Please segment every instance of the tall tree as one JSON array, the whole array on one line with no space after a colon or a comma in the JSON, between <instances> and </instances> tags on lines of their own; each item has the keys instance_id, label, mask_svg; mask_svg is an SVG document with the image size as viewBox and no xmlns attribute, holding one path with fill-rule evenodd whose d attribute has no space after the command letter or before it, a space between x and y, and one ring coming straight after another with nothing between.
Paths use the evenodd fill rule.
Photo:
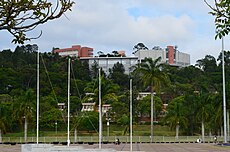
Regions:
<instances>
[{"instance_id":1,"label":"tall tree","mask_svg":"<svg viewBox=\"0 0 230 152\"><path fill-rule=\"evenodd\" d=\"M134 50L133 54L134 54L140 50L148 50L148 46L147 48L143 43L139 43L135 45L133 49Z\"/></svg>"},{"instance_id":2,"label":"tall tree","mask_svg":"<svg viewBox=\"0 0 230 152\"><path fill-rule=\"evenodd\" d=\"M90 74L92 79L95 79L98 75L98 71L99 67L98 63L94 60L94 62L90 70Z\"/></svg>"},{"instance_id":3,"label":"tall tree","mask_svg":"<svg viewBox=\"0 0 230 152\"><path fill-rule=\"evenodd\" d=\"M26 94L21 95L18 99L14 106L14 115L17 120L21 123L23 122L24 119L24 140L27 141L28 122L29 121L31 121L35 110L35 104L36 98L33 90L32 89L28 89L25 93Z\"/></svg>"},{"instance_id":4,"label":"tall tree","mask_svg":"<svg viewBox=\"0 0 230 152\"><path fill-rule=\"evenodd\" d=\"M203 70L203 71L208 72L212 72L216 71L217 67L217 65L215 57L214 57L210 55L206 55L205 58L197 60L196 62L197 62L196 66L197 66Z\"/></svg>"},{"instance_id":5,"label":"tall tree","mask_svg":"<svg viewBox=\"0 0 230 152\"><path fill-rule=\"evenodd\" d=\"M128 76L129 75L125 74L125 69L122 63L117 62L116 65L115 63L112 69L109 69L110 75L109 73L109 78L113 80L112 81L120 86L122 90L129 88L128 87Z\"/></svg>"},{"instance_id":6,"label":"tall tree","mask_svg":"<svg viewBox=\"0 0 230 152\"><path fill-rule=\"evenodd\" d=\"M10 125L12 121L11 114L12 113L11 108L11 104L7 102L4 102L0 101L0 142L2 142L2 133L5 133L8 127L9 129L10 127Z\"/></svg>"},{"instance_id":7,"label":"tall tree","mask_svg":"<svg viewBox=\"0 0 230 152\"><path fill-rule=\"evenodd\" d=\"M147 96L140 100L139 101L137 107L138 105L138 111L140 112L141 116L148 115L150 116L151 114L151 102L150 104L151 99L151 95L147 95ZM156 96L155 95L153 100L155 101L155 109L156 117L158 117L158 116L162 110L163 103L160 97Z\"/></svg>"},{"instance_id":8,"label":"tall tree","mask_svg":"<svg viewBox=\"0 0 230 152\"><path fill-rule=\"evenodd\" d=\"M205 123L207 123L210 119L214 111L214 107L213 107L211 99L212 99L211 96L212 98L211 94L210 94L203 92L197 92L195 96L196 96L195 101L196 99L197 107L197 111L196 118L197 118L199 122L201 122L202 135L202 139L203 143L205 140L204 136L205 132Z\"/></svg>"},{"instance_id":9,"label":"tall tree","mask_svg":"<svg viewBox=\"0 0 230 152\"><path fill-rule=\"evenodd\" d=\"M185 114L186 111L184 103L186 101L184 100L185 98L184 96L180 96L176 98L171 101L168 106L167 109L168 112L165 118L164 118L166 122L168 122L170 126L172 129L176 129L176 139L178 139L179 133L179 128L182 127L186 127L187 125L187 121L188 121Z\"/></svg>"},{"instance_id":10,"label":"tall tree","mask_svg":"<svg viewBox=\"0 0 230 152\"><path fill-rule=\"evenodd\" d=\"M90 132L94 131L98 131L99 127L98 122L99 121L98 118L98 112L81 112L79 116L74 119L75 123L74 125L76 129L77 127L77 131L78 130L92 131Z\"/></svg>"},{"instance_id":11,"label":"tall tree","mask_svg":"<svg viewBox=\"0 0 230 152\"><path fill-rule=\"evenodd\" d=\"M55 127L55 123L59 123L58 124L62 123L64 119L63 118L62 111L60 109L56 108L52 108L54 107L51 108L43 113L41 114L40 125L41 128L53 128Z\"/></svg>"},{"instance_id":12,"label":"tall tree","mask_svg":"<svg viewBox=\"0 0 230 152\"><path fill-rule=\"evenodd\" d=\"M111 80L107 80L103 75L101 78L101 99L103 104L107 103L108 104L112 103L113 102L118 100L118 96L116 94L120 88L117 84L113 83ZM87 101L91 100L91 102L96 102L98 105L98 98L99 90L98 86L99 82L99 78L97 79L92 80L94 81L89 82L84 90L86 93L90 93L90 95L84 97L86 98L82 99L86 102L89 102Z\"/></svg>"},{"instance_id":13,"label":"tall tree","mask_svg":"<svg viewBox=\"0 0 230 152\"><path fill-rule=\"evenodd\" d=\"M156 113L155 108L155 103L153 103L153 100L154 92L158 93L160 92L160 88L162 84L167 84L168 80L168 78L166 74L161 70L164 64L160 63L161 57L160 57L155 60L154 60L151 58L145 58L144 61L138 64L137 65L134 70L134 74L136 74L140 76L142 81L146 87L150 87L151 97L151 141L153 138L153 113L157 114ZM156 117L154 114L154 119L156 122Z\"/></svg>"}]
</instances>

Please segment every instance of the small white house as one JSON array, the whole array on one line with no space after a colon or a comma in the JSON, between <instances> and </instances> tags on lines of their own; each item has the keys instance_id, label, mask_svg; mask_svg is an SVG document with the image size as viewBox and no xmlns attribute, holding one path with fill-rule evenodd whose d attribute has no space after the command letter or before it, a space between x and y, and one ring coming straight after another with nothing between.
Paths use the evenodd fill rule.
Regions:
<instances>
[{"instance_id":1,"label":"small white house","mask_svg":"<svg viewBox=\"0 0 230 152\"><path fill-rule=\"evenodd\" d=\"M95 107L96 103L94 102L92 103L82 103L82 107L81 111L95 111L99 112L99 106ZM102 107L102 114L104 114L110 110L108 109L111 109L112 108L110 104L103 104Z\"/></svg>"},{"instance_id":2,"label":"small white house","mask_svg":"<svg viewBox=\"0 0 230 152\"><path fill-rule=\"evenodd\" d=\"M66 108L65 103L58 103L58 106L61 111L62 111Z\"/></svg>"},{"instance_id":3,"label":"small white house","mask_svg":"<svg viewBox=\"0 0 230 152\"><path fill-rule=\"evenodd\" d=\"M97 103L94 102L92 103L82 103L82 107L81 111L94 111L95 105Z\"/></svg>"}]
</instances>

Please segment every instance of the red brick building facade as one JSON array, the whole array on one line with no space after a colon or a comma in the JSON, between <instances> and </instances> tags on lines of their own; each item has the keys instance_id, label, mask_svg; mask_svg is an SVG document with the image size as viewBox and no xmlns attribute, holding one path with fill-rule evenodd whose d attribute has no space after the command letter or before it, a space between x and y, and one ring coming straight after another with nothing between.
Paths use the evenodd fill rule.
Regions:
<instances>
[{"instance_id":1,"label":"red brick building facade","mask_svg":"<svg viewBox=\"0 0 230 152\"><path fill-rule=\"evenodd\" d=\"M174 64L174 58L175 54L174 47L172 46L167 46L168 52L168 63L170 64Z\"/></svg>"},{"instance_id":2,"label":"red brick building facade","mask_svg":"<svg viewBox=\"0 0 230 152\"><path fill-rule=\"evenodd\" d=\"M79 58L82 57L93 57L93 48L87 47L81 47L81 45L74 45L70 48L57 49L53 50L54 53L58 53L61 56L75 56Z\"/></svg>"}]
</instances>

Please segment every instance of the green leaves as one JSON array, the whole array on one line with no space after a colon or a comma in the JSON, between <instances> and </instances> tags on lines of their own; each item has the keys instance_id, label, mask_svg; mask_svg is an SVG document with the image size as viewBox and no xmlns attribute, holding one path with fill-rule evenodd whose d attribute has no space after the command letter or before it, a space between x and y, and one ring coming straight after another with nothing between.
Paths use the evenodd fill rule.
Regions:
<instances>
[{"instance_id":1,"label":"green leaves","mask_svg":"<svg viewBox=\"0 0 230 152\"><path fill-rule=\"evenodd\" d=\"M216 31L215 39L220 39L225 36L229 34L230 28L230 1L228 0L223 0L215 1L215 6L211 6L206 0L204 0L206 4L210 7L212 11L208 13L215 17L215 21Z\"/></svg>"},{"instance_id":2,"label":"green leaves","mask_svg":"<svg viewBox=\"0 0 230 152\"><path fill-rule=\"evenodd\" d=\"M97 131L99 127L98 118L98 113L96 112L84 112L80 114L81 115L77 117L77 129L80 130L93 131Z\"/></svg>"},{"instance_id":3,"label":"green leaves","mask_svg":"<svg viewBox=\"0 0 230 152\"><path fill-rule=\"evenodd\" d=\"M37 26L45 23L52 20L56 19L60 17L66 12L70 10L74 3L73 1L69 0L58 0L56 6L52 6L54 5L52 3L45 0L20 0L18 1L12 0L8 1L1 1L0 4L0 30L6 30L14 37L12 41L12 43L24 44L25 41L30 41L28 40L39 38L41 34L35 37L31 38L27 36L27 32L34 30Z\"/></svg>"},{"instance_id":4,"label":"green leaves","mask_svg":"<svg viewBox=\"0 0 230 152\"><path fill-rule=\"evenodd\" d=\"M161 70L162 66L163 68L163 64L160 63L161 58L160 57L155 60L154 60L151 58L145 58L145 60L141 63L136 66L134 70L134 76L135 74L139 75L145 87L151 87L152 89L151 91L159 92L160 89L163 84L167 84L168 82L168 78L166 74L162 71Z\"/></svg>"},{"instance_id":5,"label":"green leaves","mask_svg":"<svg viewBox=\"0 0 230 152\"><path fill-rule=\"evenodd\" d=\"M15 37L12 41L12 43L18 44L16 43L20 44L24 44L25 41L30 40L29 38L26 38L26 34L22 31L18 31L20 32L16 32L14 35Z\"/></svg>"}]
</instances>

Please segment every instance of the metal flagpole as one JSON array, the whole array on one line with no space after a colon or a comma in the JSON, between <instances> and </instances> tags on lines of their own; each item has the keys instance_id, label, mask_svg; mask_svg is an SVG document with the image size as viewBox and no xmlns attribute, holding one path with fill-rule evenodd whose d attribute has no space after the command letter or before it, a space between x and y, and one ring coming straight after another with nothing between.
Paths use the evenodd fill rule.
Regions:
<instances>
[{"instance_id":1,"label":"metal flagpole","mask_svg":"<svg viewBox=\"0 0 230 152\"><path fill-rule=\"evenodd\" d=\"M99 67L99 149L101 149L102 137L102 106L101 103L102 105L101 100L101 70Z\"/></svg>"},{"instance_id":2,"label":"metal flagpole","mask_svg":"<svg viewBox=\"0 0 230 152\"><path fill-rule=\"evenodd\" d=\"M67 130L68 132L67 135L68 133L67 142L68 147L70 144L70 132L69 134L70 127L69 120L70 122L69 118L70 120L70 59L69 57L68 64L68 129Z\"/></svg>"},{"instance_id":3,"label":"metal flagpole","mask_svg":"<svg viewBox=\"0 0 230 152\"><path fill-rule=\"evenodd\" d=\"M227 123L226 118L226 102L225 87L225 68L224 53L224 40L222 36L222 67L223 81L223 109L224 123L224 143L227 143L227 126L226 121Z\"/></svg>"},{"instance_id":4,"label":"metal flagpole","mask_svg":"<svg viewBox=\"0 0 230 152\"><path fill-rule=\"evenodd\" d=\"M39 49L37 49L37 145L39 141L38 137L39 139Z\"/></svg>"},{"instance_id":5,"label":"metal flagpole","mask_svg":"<svg viewBox=\"0 0 230 152\"><path fill-rule=\"evenodd\" d=\"M130 151L132 152L132 79L130 79Z\"/></svg>"}]
</instances>

